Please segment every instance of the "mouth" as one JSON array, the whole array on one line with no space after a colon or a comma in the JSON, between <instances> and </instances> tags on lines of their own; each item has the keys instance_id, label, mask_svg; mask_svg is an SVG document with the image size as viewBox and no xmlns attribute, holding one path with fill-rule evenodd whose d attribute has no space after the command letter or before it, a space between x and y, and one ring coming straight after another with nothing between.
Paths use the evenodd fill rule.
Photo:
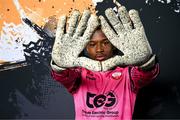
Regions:
<instances>
[{"instance_id":1,"label":"mouth","mask_svg":"<svg viewBox=\"0 0 180 120\"><path fill-rule=\"evenodd\" d=\"M105 55L96 55L96 59L95 57L96 60L101 61L105 60L106 56L105 58Z\"/></svg>"}]
</instances>

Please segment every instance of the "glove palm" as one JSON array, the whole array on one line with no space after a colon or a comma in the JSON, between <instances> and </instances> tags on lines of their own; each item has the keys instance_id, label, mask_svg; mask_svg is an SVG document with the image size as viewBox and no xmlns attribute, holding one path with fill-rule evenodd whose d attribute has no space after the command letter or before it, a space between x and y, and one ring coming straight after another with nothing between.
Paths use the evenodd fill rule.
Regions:
<instances>
[{"instance_id":1,"label":"glove palm","mask_svg":"<svg viewBox=\"0 0 180 120\"><path fill-rule=\"evenodd\" d=\"M69 24L66 34L65 32L66 20L66 16L62 16L59 20L57 29L55 41L52 52L52 59L56 65L62 68L66 68L73 67L81 66L86 68L89 69L99 71L101 70L101 66L99 62L97 61L95 61L85 57L79 57L79 54L82 52L86 45L90 40L90 38L93 33L96 29L99 24L98 19L97 17L92 15L90 17L90 11L88 10L86 10L83 14L80 21L78 25L77 25L80 14L78 11L74 11L68 22Z\"/></svg>"},{"instance_id":2,"label":"glove palm","mask_svg":"<svg viewBox=\"0 0 180 120\"><path fill-rule=\"evenodd\" d=\"M103 70L107 70L115 66L120 65L141 65L147 61L152 54L152 50L149 44L145 34L144 29L139 17L138 12L134 10L130 10L129 15L127 12L125 7L121 6L118 11L118 12L120 19L118 18L112 9L108 9L105 11L106 15L106 16L114 29L114 30L113 30L104 18L103 16L100 16L101 23L103 32L104 32L107 37L114 46L124 54L122 56L118 55L117 55L114 57L102 62Z\"/></svg>"}]
</instances>

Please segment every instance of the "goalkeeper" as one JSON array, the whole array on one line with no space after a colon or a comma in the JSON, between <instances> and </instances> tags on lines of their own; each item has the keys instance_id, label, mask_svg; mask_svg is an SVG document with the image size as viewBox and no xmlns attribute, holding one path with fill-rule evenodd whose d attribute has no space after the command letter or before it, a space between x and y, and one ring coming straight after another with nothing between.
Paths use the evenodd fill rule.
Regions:
<instances>
[{"instance_id":1,"label":"goalkeeper","mask_svg":"<svg viewBox=\"0 0 180 120\"><path fill-rule=\"evenodd\" d=\"M133 112L136 98L139 89L152 81L159 73L159 65L156 60L145 34L144 29L137 11L131 9L128 13L124 6L118 6L118 15L109 7L105 12L107 20L102 16L97 17L97 16L91 14L89 10L85 10L82 15L76 9L73 13L68 21L66 16L61 16L58 23L55 41L52 52L52 59L51 63L52 71L52 77L65 86L72 95L74 99L76 120L97 119L111 120L118 119L132 119Z\"/></svg>"}]
</instances>

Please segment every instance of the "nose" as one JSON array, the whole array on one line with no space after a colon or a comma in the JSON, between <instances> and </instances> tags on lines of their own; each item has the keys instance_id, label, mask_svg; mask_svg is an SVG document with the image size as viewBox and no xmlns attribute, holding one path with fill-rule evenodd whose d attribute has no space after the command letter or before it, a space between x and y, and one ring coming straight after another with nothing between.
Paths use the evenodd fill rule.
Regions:
<instances>
[{"instance_id":1,"label":"nose","mask_svg":"<svg viewBox=\"0 0 180 120\"><path fill-rule=\"evenodd\" d=\"M103 52L104 50L103 45L99 43L98 43L96 48L96 52Z\"/></svg>"}]
</instances>

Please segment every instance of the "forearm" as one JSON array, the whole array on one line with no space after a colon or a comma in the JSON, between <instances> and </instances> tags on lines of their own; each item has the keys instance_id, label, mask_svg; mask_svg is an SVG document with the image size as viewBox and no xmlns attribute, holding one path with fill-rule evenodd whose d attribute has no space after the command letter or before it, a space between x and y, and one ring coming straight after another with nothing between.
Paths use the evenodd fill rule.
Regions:
<instances>
[{"instance_id":1,"label":"forearm","mask_svg":"<svg viewBox=\"0 0 180 120\"><path fill-rule=\"evenodd\" d=\"M138 67L140 66L131 67L130 70L130 75L131 79L133 82L135 87L140 88L146 85L152 81L152 80L156 78L159 73L159 63L155 61L151 60L154 58L151 58L148 62L144 64L142 68L142 66ZM146 64L146 66L144 65Z\"/></svg>"},{"instance_id":2,"label":"forearm","mask_svg":"<svg viewBox=\"0 0 180 120\"><path fill-rule=\"evenodd\" d=\"M52 78L59 82L63 85L64 85L65 89L66 87L67 89L70 93L74 92L75 88L78 88L81 78L81 68L75 67L77 68L62 68L58 66L51 61L51 66L52 70L51 74Z\"/></svg>"}]
</instances>

